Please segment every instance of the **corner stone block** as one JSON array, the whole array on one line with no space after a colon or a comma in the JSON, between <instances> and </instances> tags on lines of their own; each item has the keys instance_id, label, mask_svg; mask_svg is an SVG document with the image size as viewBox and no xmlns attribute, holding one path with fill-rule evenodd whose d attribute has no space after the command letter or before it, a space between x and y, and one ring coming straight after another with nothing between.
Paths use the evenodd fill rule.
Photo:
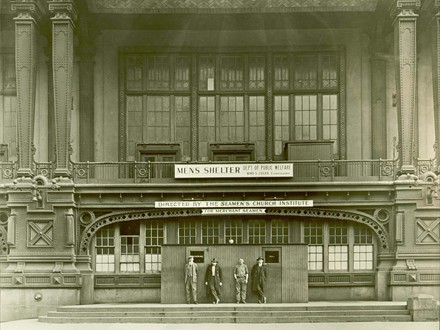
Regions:
<instances>
[{"instance_id":1,"label":"corner stone block","mask_svg":"<svg viewBox=\"0 0 440 330\"><path fill-rule=\"evenodd\" d=\"M408 298L408 303L407 307L413 317L413 321L435 321L439 320L440 306L438 301L434 300L433 296L425 294L420 294L415 296Z\"/></svg>"}]
</instances>

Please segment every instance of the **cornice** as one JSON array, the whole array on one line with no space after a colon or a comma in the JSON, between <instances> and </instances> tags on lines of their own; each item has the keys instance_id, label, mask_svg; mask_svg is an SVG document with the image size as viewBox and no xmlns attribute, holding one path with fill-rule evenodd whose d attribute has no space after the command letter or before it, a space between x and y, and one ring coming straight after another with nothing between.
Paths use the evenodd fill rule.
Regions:
<instances>
[{"instance_id":1,"label":"cornice","mask_svg":"<svg viewBox=\"0 0 440 330\"><path fill-rule=\"evenodd\" d=\"M30 0L26 1L11 1L11 11L18 13L14 20L32 20L37 21L41 19L44 13L44 8L41 3L41 1Z\"/></svg>"},{"instance_id":2,"label":"cornice","mask_svg":"<svg viewBox=\"0 0 440 330\"><path fill-rule=\"evenodd\" d=\"M262 13L269 12L273 13L292 12L313 12L336 11L375 11L378 0L273 0L269 1L265 0L224 0L220 1L206 0L164 0L160 1L150 0L125 0L121 1L109 0L95 0L87 2L90 12L97 13L210 13L214 14L235 13Z\"/></svg>"},{"instance_id":3,"label":"cornice","mask_svg":"<svg viewBox=\"0 0 440 330\"><path fill-rule=\"evenodd\" d=\"M392 4L389 11L391 16L394 20L398 18L413 18L418 17L417 11L419 11L421 7L421 0L395 0Z\"/></svg>"},{"instance_id":4,"label":"cornice","mask_svg":"<svg viewBox=\"0 0 440 330\"><path fill-rule=\"evenodd\" d=\"M59 0L51 0L53 1L48 1L49 9L50 12L55 14L55 16L51 19L69 19L73 21L76 21L78 17L78 14L74 1L68 0L61 1Z\"/></svg>"}]
</instances>

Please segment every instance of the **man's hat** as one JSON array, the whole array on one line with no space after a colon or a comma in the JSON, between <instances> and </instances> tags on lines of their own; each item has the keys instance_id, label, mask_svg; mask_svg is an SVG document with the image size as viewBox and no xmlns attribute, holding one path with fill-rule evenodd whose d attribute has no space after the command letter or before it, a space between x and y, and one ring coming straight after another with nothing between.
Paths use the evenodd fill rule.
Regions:
<instances>
[{"instance_id":1,"label":"man's hat","mask_svg":"<svg viewBox=\"0 0 440 330\"><path fill-rule=\"evenodd\" d=\"M211 263L218 263L217 259L215 258L214 257L211 261Z\"/></svg>"},{"instance_id":2,"label":"man's hat","mask_svg":"<svg viewBox=\"0 0 440 330\"><path fill-rule=\"evenodd\" d=\"M188 255L188 259L192 259L190 258L194 259L194 256L190 255L189 257Z\"/></svg>"},{"instance_id":3,"label":"man's hat","mask_svg":"<svg viewBox=\"0 0 440 330\"><path fill-rule=\"evenodd\" d=\"M264 260L261 256L257 258L257 261L261 260L264 261Z\"/></svg>"}]
</instances>

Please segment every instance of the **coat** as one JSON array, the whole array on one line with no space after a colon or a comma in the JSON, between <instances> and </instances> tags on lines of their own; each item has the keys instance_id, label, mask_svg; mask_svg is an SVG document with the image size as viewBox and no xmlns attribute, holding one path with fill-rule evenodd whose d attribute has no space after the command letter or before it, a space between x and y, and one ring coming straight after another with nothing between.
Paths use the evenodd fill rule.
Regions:
<instances>
[{"instance_id":1,"label":"coat","mask_svg":"<svg viewBox=\"0 0 440 330\"><path fill-rule=\"evenodd\" d=\"M221 268L217 263L215 267L215 272L214 285L217 292L220 292L220 282L222 282L222 270ZM205 276L205 283L208 282L209 284L209 280L212 276L212 266L213 265L209 264L206 269Z\"/></svg>"},{"instance_id":2,"label":"coat","mask_svg":"<svg viewBox=\"0 0 440 330\"><path fill-rule=\"evenodd\" d=\"M255 264L252 268L251 272L252 284L252 289L253 291L257 291L260 283L265 283L265 282L267 278L267 269L265 265L262 265L260 271L258 264Z\"/></svg>"},{"instance_id":3,"label":"coat","mask_svg":"<svg viewBox=\"0 0 440 330\"><path fill-rule=\"evenodd\" d=\"M196 283L197 281L198 272L198 268L197 264L194 263L193 271L192 276L192 282ZM185 266L185 283L187 283L189 273L191 268L189 263L188 262Z\"/></svg>"}]
</instances>

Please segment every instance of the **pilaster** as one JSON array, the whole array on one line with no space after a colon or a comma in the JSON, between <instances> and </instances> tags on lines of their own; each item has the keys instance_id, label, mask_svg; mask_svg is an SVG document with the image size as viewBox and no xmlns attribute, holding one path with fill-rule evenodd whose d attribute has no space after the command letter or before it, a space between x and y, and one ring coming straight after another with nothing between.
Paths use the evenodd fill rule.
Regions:
<instances>
[{"instance_id":1,"label":"pilaster","mask_svg":"<svg viewBox=\"0 0 440 330\"><path fill-rule=\"evenodd\" d=\"M414 162L418 155L418 130L417 107L417 61L416 32L417 16L416 11L421 7L421 0L395 0L391 8L391 14L394 19L394 53L396 61L396 75L397 97L398 117L400 156L400 170L402 174L415 174L415 169Z\"/></svg>"},{"instance_id":2,"label":"pilaster","mask_svg":"<svg viewBox=\"0 0 440 330\"><path fill-rule=\"evenodd\" d=\"M66 0L64 1L48 1L49 7L49 11L55 15L52 18L52 56L53 78L55 121L55 137L56 159L56 167L54 173L55 176L70 177L69 163L70 157L71 118L71 111L73 106L72 93L74 51L73 53L74 33L74 22L77 16L76 9L73 1Z\"/></svg>"},{"instance_id":3,"label":"pilaster","mask_svg":"<svg viewBox=\"0 0 440 330\"><path fill-rule=\"evenodd\" d=\"M387 156L386 121L386 60L376 57L371 60L371 126L372 148L372 158L377 159L382 158L386 160Z\"/></svg>"},{"instance_id":4,"label":"pilaster","mask_svg":"<svg viewBox=\"0 0 440 330\"><path fill-rule=\"evenodd\" d=\"M37 56L36 50L37 44L37 21L42 13L37 2L33 1L12 1L11 9L19 14L14 18L15 24L15 47L16 69L17 103L18 170L17 175L21 177L29 177L33 176L34 136L35 102L36 84Z\"/></svg>"},{"instance_id":5,"label":"pilaster","mask_svg":"<svg viewBox=\"0 0 440 330\"><path fill-rule=\"evenodd\" d=\"M79 133L80 141L80 161L94 161L94 69L95 61L94 63L95 48L89 43L80 45L79 52L80 56L79 65L79 90L80 125L80 135Z\"/></svg>"},{"instance_id":6,"label":"pilaster","mask_svg":"<svg viewBox=\"0 0 440 330\"><path fill-rule=\"evenodd\" d=\"M437 172L440 172L440 105L440 0L435 0L434 5L433 12L432 29L433 33L432 38L432 54L433 68L432 72L433 86L434 112L435 138L435 144L434 146L437 164Z\"/></svg>"}]
</instances>

